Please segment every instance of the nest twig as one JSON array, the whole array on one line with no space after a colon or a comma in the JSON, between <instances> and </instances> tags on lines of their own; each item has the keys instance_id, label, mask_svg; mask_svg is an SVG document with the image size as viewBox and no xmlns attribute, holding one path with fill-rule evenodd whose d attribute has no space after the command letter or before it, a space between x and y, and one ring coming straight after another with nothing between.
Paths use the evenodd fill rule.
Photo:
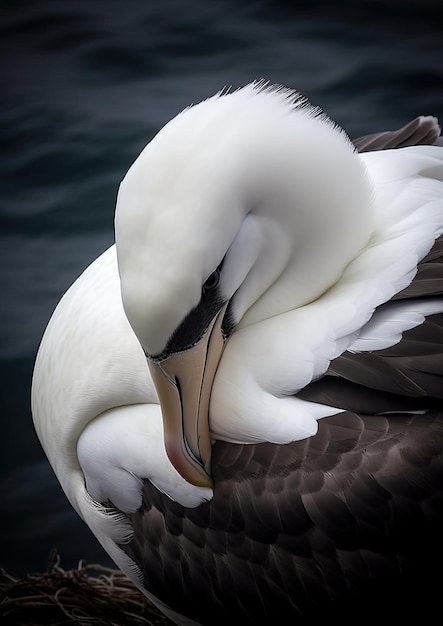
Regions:
<instances>
[{"instance_id":1,"label":"nest twig","mask_svg":"<svg viewBox=\"0 0 443 626\"><path fill-rule=\"evenodd\" d=\"M76 569L66 571L61 568L59 555L55 551L51 555L46 572L18 577L2 568L0 578L0 620L3 626L60 626L64 625L99 626L167 626L173 625L133 584L121 571L97 565L91 565L81 561Z\"/></svg>"}]
</instances>

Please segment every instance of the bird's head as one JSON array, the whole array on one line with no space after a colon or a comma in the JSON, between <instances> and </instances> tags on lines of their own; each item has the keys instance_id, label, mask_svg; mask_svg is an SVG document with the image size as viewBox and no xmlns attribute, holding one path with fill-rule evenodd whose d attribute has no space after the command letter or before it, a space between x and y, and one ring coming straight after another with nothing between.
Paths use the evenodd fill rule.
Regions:
<instances>
[{"instance_id":1,"label":"bird's head","mask_svg":"<svg viewBox=\"0 0 443 626\"><path fill-rule=\"evenodd\" d=\"M128 319L144 350L162 408L166 451L173 465L186 480L199 486L211 486L211 442L209 415L211 389L225 343L238 325L281 312L318 296L330 284L368 237L368 217L349 218L345 226L358 232L349 248L338 252L337 269L326 263L324 270L309 269L297 278L291 268L299 266L296 255L307 249L306 238L318 218L318 206L336 190L345 222L348 203L352 205L362 183L348 190L348 198L342 203L342 182L334 166L321 165L322 156L309 149L308 135L319 133L324 150L344 155L343 176L351 170L358 171L360 182L364 177L348 139L327 119L293 93L268 90L257 84L231 94L219 95L184 111L160 131L130 168L120 187L116 212L116 240L123 304ZM329 253L328 240L335 217L325 214L321 238L326 262ZM293 151L298 122L301 145L308 145L303 155ZM312 172L319 163L324 191ZM313 199L303 190L314 187ZM298 229L294 230L294 215L298 212Z\"/></svg>"}]
</instances>

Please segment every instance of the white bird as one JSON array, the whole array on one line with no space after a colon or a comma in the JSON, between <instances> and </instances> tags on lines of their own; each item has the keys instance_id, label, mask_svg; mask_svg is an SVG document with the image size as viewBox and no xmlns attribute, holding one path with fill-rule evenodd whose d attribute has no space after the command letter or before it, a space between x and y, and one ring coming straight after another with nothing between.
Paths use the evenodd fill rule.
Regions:
<instances>
[{"instance_id":1,"label":"white bird","mask_svg":"<svg viewBox=\"0 0 443 626\"><path fill-rule=\"evenodd\" d=\"M354 146L342 130L295 91L258 82L233 92L222 92L180 113L155 136L128 171L119 189L115 221L116 243L92 263L62 298L47 327L36 359L32 389L32 412L38 436L67 498L118 566L177 624L226 624L230 617L247 624L268 624L280 610L288 623L324 617L350 618L356 611L399 615L431 593L433 579L425 568L443 555L441 533L443 487L443 146L418 144L385 151L381 147L436 142L440 131L435 118L419 118L400 131L362 138Z\"/></svg>"}]
</instances>

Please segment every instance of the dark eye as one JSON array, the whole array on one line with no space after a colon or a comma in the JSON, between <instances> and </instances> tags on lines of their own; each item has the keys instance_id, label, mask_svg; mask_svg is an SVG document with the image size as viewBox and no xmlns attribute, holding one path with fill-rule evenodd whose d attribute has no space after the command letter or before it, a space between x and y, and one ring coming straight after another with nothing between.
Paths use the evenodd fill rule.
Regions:
<instances>
[{"instance_id":1,"label":"dark eye","mask_svg":"<svg viewBox=\"0 0 443 626\"><path fill-rule=\"evenodd\" d=\"M203 285L202 289L204 293L208 293L207 292L212 290L218 285L220 277L220 270L218 267L207 279Z\"/></svg>"}]
</instances>

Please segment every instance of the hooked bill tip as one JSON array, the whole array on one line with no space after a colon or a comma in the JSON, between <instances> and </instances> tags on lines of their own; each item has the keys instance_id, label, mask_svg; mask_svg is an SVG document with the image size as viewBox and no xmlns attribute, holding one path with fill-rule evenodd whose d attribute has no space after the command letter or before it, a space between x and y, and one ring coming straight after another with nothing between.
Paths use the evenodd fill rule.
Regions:
<instances>
[{"instance_id":1,"label":"hooked bill tip","mask_svg":"<svg viewBox=\"0 0 443 626\"><path fill-rule=\"evenodd\" d=\"M194 486L213 489L214 484L212 478L198 461L191 458L181 447L176 445L175 443L167 442L166 445L166 450L169 460L177 471L182 477L186 481Z\"/></svg>"}]
</instances>

